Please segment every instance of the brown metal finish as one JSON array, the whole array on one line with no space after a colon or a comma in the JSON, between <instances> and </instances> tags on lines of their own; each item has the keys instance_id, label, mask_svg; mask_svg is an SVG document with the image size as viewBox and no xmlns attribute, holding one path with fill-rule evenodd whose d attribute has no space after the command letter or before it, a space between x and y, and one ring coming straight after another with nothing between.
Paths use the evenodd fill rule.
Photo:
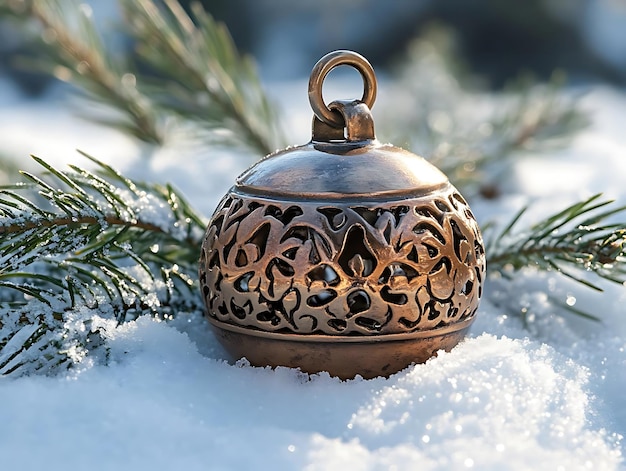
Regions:
<instances>
[{"instance_id":1,"label":"brown metal finish","mask_svg":"<svg viewBox=\"0 0 626 471\"><path fill-rule=\"evenodd\" d=\"M485 274L485 257L480 230L465 200L438 170L417 155L376 141L369 107L361 101L334 101L327 109L340 115L345 125L341 130L321 116L315 116L311 143L272 154L246 171L220 203L207 228L200 259L200 282L209 318L218 338L236 358L244 356L254 365L292 366L308 372L327 371L339 377L390 375L411 363L424 361L440 349L449 350L462 338L476 314ZM325 75L333 66L341 64L342 50L313 71ZM362 72L365 80L376 80ZM321 89L319 75L314 83Z\"/></svg>"},{"instance_id":2,"label":"brown metal finish","mask_svg":"<svg viewBox=\"0 0 626 471\"><path fill-rule=\"evenodd\" d=\"M201 281L205 289L205 300L211 316L220 321L266 331L337 335L380 335L438 328L474 316L479 299L484 268L484 258L478 228L464 199L450 186L447 191L394 202L359 201L287 202L231 192L220 204L208 229L201 259L203 270Z\"/></svg>"},{"instance_id":3,"label":"brown metal finish","mask_svg":"<svg viewBox=\"0 0 626 471\"><path fill-rule=\"evenodd\" d=\"M376 141L366 141L362 143L335 143L315 142L278 152L259 162L238 177L235 188L241 193L263 195L286 200L331 199L377 199L388 200L427 194L447 188L449 183L445 175L422 158L399 148L389 145L383 145Z\"/></svg>"},{"instance_id":4,"label":"brown metal finish","mask_svg":"<svg viewBox=\"0 0 626 471\"><path fill-rule=\"evenodd\" d=\"M357 69L360 73L363 79L364 88L363 95L360 101L364 103L370 110L373 106L377 92L377 83L374 71L370 63L362 56L356 52L344 50L338 50L327 54L316 63L313 69L310 77L308 89L309 101L316 117L321 121L336 128L343 128L345 123L341 116L337 113L335 113L324 104L322 94L323 82L329 72L334 68L340 65L348 65Z\"/></svg>"},{"instance_id":5,"label":"brown metal finish","mask_svg":"<svg viewBox=\"0 0 626 471\"><path fill-rule=\"evenodd\" d=\"M237 359L245 357L254 366L284 366L298 368L307 373L315 373L326 371L342 379L353 379L357 374L366 379L393 374L414 363L423 363L441 350L449 351L462 340L474 318L447 327L428 331L420 331L410 334L383 335L365 338L354 336L347 336L338 341L336 337L320 335L310 336L279 334L251 330L219 322L209 318L217 338L224 347Z\"/></svg>"}]
</instances>

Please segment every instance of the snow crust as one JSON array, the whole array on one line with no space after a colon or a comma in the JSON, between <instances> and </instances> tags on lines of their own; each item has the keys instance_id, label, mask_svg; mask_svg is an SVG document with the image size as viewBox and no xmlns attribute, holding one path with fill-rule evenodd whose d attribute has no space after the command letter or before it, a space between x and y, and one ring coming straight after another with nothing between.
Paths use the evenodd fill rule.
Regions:
<instances>
[{"instance_id":1,"label":"snow crust","mask_svg":"<svg viewBox=\"0 0 626 471\"><path fill-rule=\"evenodd\" d=\"M111 353L108 367L92 363L89 357L65 377L0 378L0 461L2 469L39 470L187 469L349 470L615 470L626 469L623 456L626 431L626 322L624 315L626 288L608 284L604 293L594 293L556 275L524 270L511 283L491 278L470 335L456 349L384 379L340 381L324 373L310 376L293 369L251 368L245 360L230 362L201 317L183 316L167 323L144 317L121 326L102 319ZM77 147L112 164L131 177L173 182L207 216L243 168L250 163L223 152L216 156L175 140L151 158L142 157L142 149L130 140L72 117L68 111L49 104L40 108L0 98L0 151L15 153L19 159L32 151L56 164L75 158L70 149ZM584 100L596 122L563 151L519 159L509 195L498 202L478 202L472 206L480 221L508 217L524 203L535 202L526 216L530 220L550 213L567 203L599 191L626 203L626 137L623 133L626 96L610 89L597 88ZM603 318L600 324L553 312L547 296L574 297L575 306ZM529 312L528 325L488 300L502 299ZM309 114L305 120L295 119L291 126L308 128ZM31 139L18 140L18 131Z\"/></svg>"},{"instance_id":2,"label":"snow crust","mask_svg":"<svg viewBox=\"0 0 626 471\"><path fill-rule=\"evenodd\" d=\"M0 390L1 408L0 455L14 469L335 469L501 469L521 470L534 469L619 469L621 457L617 434L606 428L610 404L602 408L590 382L602 379L582 362L562 354L547 344L528 339L521 327L513 327L486 304L481 311L482 323L491 325L488 334L478 330L454 350L385 379L341 381L324 374L310 376L288 369L252 368L243 360L234 365L224 362L224 354L199 319L176 327L144 318L117 328L110 326L111 365L88 367L65 378L33 377L4 381ZM625 367L626 357L623 347L612 360L614 372ZM517 331L518 339L501 334L502 330Z\"/></svg>"}]
</instances>

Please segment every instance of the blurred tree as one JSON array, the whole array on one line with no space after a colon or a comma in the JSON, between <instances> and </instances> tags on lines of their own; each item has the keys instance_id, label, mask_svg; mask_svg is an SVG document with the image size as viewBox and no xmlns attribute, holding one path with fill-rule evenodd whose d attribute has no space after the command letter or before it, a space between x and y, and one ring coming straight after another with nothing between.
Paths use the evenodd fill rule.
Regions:
<instances>
[{"instance_id":1,"label":"blurred tree","mask_svg":"<svg viewBox=\"0 0 626 471\"><path fill-rule=\"evenodd\" d=\"M375 0L308 0L296 2L288 0L181 0L181 5L189 12L192 4L199 3L214 17L227 25L239 50L259 58L265 77L304 76L317 58L330 50L342 48L360 51L379 69L383 69L401 57L408 44L430 24L436 22L454 29L459 39L459 53L471 69L483 76L492 87L499 88L521 72L532 72L539 80L547 80L555 68L565 69L571 78L582 80L601 80L617 83L626 83L626 70L618 67L595 48L590 47L588 35L582 29L592 27L585 24L586 0L570 0L567 8L558 6L554 0L528 0L524 2L503 2L496 0L460 0L426 1L400 0L388 3ZM43 75L15 67L15 57L36 55L36 46L31 31L13 27L10 23L0 21L0 57L4 72L10 74L25 91L35 95L44 90L49 79ZM281 67L285 60L290 64L289 68ZM105 4L90 1L100 8Z\"/></svg>"}]
</instances>

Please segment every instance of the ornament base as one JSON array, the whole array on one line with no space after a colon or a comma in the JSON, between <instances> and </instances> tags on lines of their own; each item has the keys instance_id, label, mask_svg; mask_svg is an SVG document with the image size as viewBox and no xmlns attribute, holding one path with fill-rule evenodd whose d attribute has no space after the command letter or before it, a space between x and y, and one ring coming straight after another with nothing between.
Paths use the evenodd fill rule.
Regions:
<instances>
[{"instance_id":1,"label":"ornament base","mask_svg":"<svg viewBox=\"0 0 626 471\"><path fill-rule=\"evenodd\" d=\"M267 332L249 329L209 319L218 340L227 351L236 360L244 357L254 366L281 366L299 368L304 372L313 374L324 371L341 379L352 379L358 374L366 380L380 376L387 377L414 363L423 363L441 350L449 351L461 341L474 320L473 316L461 322L437 329L407 333L365 337L361 336L345 337L326 335L304 335Z\"/></svg>"}]
</instances>

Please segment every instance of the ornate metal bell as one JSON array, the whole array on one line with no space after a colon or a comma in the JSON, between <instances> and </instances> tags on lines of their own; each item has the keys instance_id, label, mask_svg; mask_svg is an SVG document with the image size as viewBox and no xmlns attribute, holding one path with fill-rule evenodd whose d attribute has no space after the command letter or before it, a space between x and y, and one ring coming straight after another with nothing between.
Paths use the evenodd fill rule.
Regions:
<instances>
[{"instance_id":1,"label":"ornate metal bell","mask_svg":"<svg viewBox=\"0 0 626 471\"><path fill-rule=\"evenodd\" d=\"M314 66L309 85L309 97L314 113L312 142L273 153L244 172L220 203L209 224L202 247L200 263L200 282L209 320L219 341L236 358L246 357L252 365L298 367L307 372L326 371L341 378L387 376L415 362L424 362L440 349L449 350L461 340L475 317L485 275L485 256L480 231L467 203L441 172L416 154L376 141L370 109L376 96L376 81L372 67L362 56L350 51L335 51L325 56ZM363 76L364 92L361 100L335 101L327 107L322 100L322 82L331 69L343 64L355 67Z\"/></svg>"}]
</instances>

